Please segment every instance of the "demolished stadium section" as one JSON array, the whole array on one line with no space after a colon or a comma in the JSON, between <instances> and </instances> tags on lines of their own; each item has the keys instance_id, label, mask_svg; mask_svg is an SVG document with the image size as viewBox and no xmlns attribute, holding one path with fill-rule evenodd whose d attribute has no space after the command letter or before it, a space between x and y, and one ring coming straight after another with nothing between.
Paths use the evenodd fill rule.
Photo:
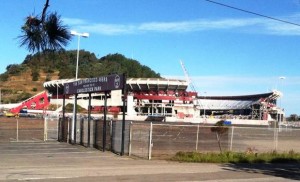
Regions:
<instances>
[{"instance_id":1,"label":"demolished stadium section","mask_svg":"<svg viewBox=\"0 0 300 182\"><path fill-rule=\"evenodd\" d=\"M187 91L188 83L183 80L159 78L128 78L126 82L127 93L125 96L127 102L125 111L127 120L136 120L176 122L207 123L212 124L221 119L230 121L232 124L267 125L271 122L275 121L279 122L283 120L284 116L284 111L276 105L277 99L281 97L282 93L275 90L271 92L251 95L229 96L198 96L198 92L191 92ZM48 92L50 96L50 103L55 104L61 104L64 91L64 84L74 81L72 78L68 80L55 80L44 83L44 87ZM107 109L109 114L116 119L120 119L123 111L122 107L123 103L123 96L121 90L114 90L109 93L107 103ZM100 114L104 109L104 93L92 93L92 107L94 111L99 111ZM79 94L77 104L84 108L88 107L87 94ZM66 98L66 103L73 103L73 96L71 95Z\"/></svg>"}]
</instances>

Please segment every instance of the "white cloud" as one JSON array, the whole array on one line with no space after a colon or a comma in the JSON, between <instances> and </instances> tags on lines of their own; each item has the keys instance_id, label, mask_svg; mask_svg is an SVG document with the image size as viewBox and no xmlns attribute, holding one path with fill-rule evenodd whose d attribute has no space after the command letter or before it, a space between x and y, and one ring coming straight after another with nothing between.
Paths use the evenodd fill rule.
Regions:
<instances>
[{"instance_id":1,"label":"white cloud","mask_svg":"<svg viewBox=\"0 0 300 182\"><path fill-rule=\"evenodd\" d=\"M63 18L63 20L62 18L63 22L69 25L74 26L88 24L88 22L87 21L82 19L68 18Z\"/></svg>"},{"instance_id":2,"label":"white cloud","mask_svg":"<svg viewBox=\"0 0 300 182\"><path fill-rule=\"evenodd\" d=\"M211 21L209 20L200 19L200 20L189 21L173 22L157 22L145 23L141 24L138 28L138 30L145 31L167 32L191 32L204 30L221 29L228 29L238 27L248 26L249 25L254 23L250 21L247 21L249 22L243 20L233 19L228 19Z\"/></svg>"},{"instance_id":3,"label":"white cloud","mask_svg":"<svg viewBox=\"0 0 300 182\"><path fill-rule=\"evenodd\" d=\"M269 34L278 35L300 35L300 26L293 26L288 24L280 25L277 23L278 24L274 24L271 26L267 26L266 29L269 30Z\"/></svg>"},{"instance_id":4,"label":"white cloud","mask_svg":"<svg viewBox=\"0 0 300 182\"><path fill-rule=\"evenodd\" d=\"M128 34L132 34L134 30L134 27L129 25L123 25L105 24L95 24L91 25L80 25L75 29L84 30L85 30L89 32L102 34L107 35L117 35Z\"/></svg>"},{"instance_id":5,"label":"white cloud","mask_svg":"<svg viewBox=\"0 0 300 182\"><path fill-rule=\"evenodd\" d=\"M236 30L241 32L266 34L279 35L300 35L300 27L293 25L264 18L241 18L235 19L231 18L211 19L201 19L185 21L163 22L148 22L132 24L117 24L91 23L85 20L68 18L64 18L65 23L70 25L73 28L78 30L87 31L94 33L106 35L113 35L134 34L151 32L174 33L181 33L202 31L227 29L228 30ZM294 14L290 16L284 17L284 19L294 21L299 20L300 14Z\"/></svg>"}]
</instances>

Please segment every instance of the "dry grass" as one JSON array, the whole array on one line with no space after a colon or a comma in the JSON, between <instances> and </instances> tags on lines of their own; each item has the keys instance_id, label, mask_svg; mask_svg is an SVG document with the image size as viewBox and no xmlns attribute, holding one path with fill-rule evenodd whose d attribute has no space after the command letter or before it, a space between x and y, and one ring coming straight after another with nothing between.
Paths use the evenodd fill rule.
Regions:
<instances>
[{"instance_id":1,"label":"dry grass","mask_svg":"<svg viewBox=\"0 0 300 182\"><path fill-rule=\"evenodd\" d=\"M31 71L30 69L28 70L23 72L19 75L14 76L10 76L6 82L2 82L1 84L2 94L2 102L6 103L13 102L22 95L22 94L27 93L33 96L34 95L45 90L43 86L43 84L46 80L47 74L41 70L40 72L40 76L38 81L32 81ZM51 79L54 80L58 79L58 72L56 72L51 74Z\"/></svg>"},{"instance_id":2,"label":"dry grass","mask_svg":"<svg viewBox=\"0 0 300 182\"><path fill-rule=\"evenodd\" d=\"M208 153L186 152L178 152L171 160L183 162L214 163L300 163L300 153L297 153L293 151L286 152L280 153L273 151L271 152L264 153L240 152L234 152L212 153Z\"/></svg>"}]
</instances>

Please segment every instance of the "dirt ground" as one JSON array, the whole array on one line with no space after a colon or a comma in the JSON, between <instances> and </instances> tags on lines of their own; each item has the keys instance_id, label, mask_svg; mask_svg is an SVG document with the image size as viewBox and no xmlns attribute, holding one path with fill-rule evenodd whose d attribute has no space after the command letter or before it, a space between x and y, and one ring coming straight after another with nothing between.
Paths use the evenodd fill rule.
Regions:
<instances>
[{"instance_id":1,"label":"dirt ground","mask_svg":"<svg viewBox=\"0 0 300 182\"><path fill-rule=\"evenodd\" d=\"M28 141L43 140L44 138L44 120L41 118L28 118L22 117L18 118L12 117L0 117L0 142L22 141Z\"/></svg>"}]
</instances>

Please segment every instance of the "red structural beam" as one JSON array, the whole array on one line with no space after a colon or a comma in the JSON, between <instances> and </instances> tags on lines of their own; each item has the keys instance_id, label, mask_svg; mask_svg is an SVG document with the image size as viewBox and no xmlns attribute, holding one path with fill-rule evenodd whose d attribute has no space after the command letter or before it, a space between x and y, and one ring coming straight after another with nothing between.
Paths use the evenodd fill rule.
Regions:
<instances>
[{"instance_id":1,"label":"red structural beam","mask_svg":"<svg viewBox=\"0 0 300 182\"><path fill-rule=\"evenodd\" d=\"M21 109L27 108L25 109L33 109L40 110L44 109L49 106L50 103L48 99L48 95L47 92L43 92L43 93L37 95L31 98L24 101L17 106L11 109L10 112L14 113L18 113L22 110Z\"/></svg>"}]
</instances>

